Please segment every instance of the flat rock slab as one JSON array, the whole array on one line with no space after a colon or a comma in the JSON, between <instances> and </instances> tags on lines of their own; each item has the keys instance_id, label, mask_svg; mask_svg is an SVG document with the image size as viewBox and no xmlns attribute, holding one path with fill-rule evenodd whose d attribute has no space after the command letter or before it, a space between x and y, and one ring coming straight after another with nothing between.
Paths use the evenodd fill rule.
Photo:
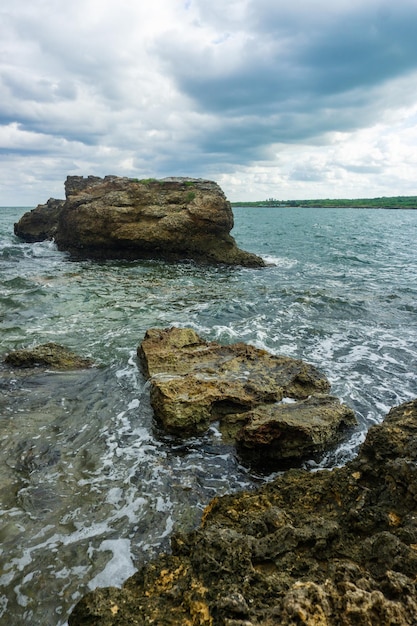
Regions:
<instances>
[{"instance_id":1,"label":"flat rock slab","mask_svg":"<svg viewBox=\"0 0 417 626\"><path fill-rule=\"evenodd\" d=\"M203 434L212 422L219 421L221 430L228 441L238 441L241 448L256 458L267 447L265 437L268 431L270 449L277 461L290 457L299 459L334 445L347 425L356 424L353 412L334 398L328 396L330 385L326 377L313 366L303 361L284 356L279 356L243 343L228 345L205 341L192 328L149 329L137 351L146 376L150 379L150 397L155 416L167 432L182 436ZM287 398L307 402L281 406L276 404ZM307 401L312 394L315 399Z\"/></svg>"},{"instance_id":2,"label":"flat rock slab","mask_svg":"<svg viewBox=\"0 0 417 626\"><path fill-rule=\"evenodd\" d=\"M8 353L4 359L6 364L15 367L23 368L46 367L63 370L70 369L79 369L91 367L94 362L90 359L82 358L65 347L55 343L52 342L36 346L32 348L18 350Z\"/></svg>"}]
</instances>

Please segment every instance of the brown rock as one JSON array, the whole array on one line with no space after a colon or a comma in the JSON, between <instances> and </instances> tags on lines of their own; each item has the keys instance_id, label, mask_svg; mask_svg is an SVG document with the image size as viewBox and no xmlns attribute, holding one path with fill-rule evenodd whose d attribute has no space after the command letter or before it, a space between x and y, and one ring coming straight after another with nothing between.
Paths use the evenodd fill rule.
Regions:
<instances>
[{"instance_id":1,"label":"brown rock","mask_svg":"<svg viewBox=\"0 0 417 626\"><path fill-rule=\"evenodd\" d=\"M157 418L168 432L179 434L192 434L204 432L212 421L220 420L225 423L245 422L250 419L250 410L261 404L279 402L284 397L306 399L311 393L326 392L330 389L329 382L316 368L302 361L283 356L275 356L265 351L243 343L227 345L204 341L191 329L149 329L138 350L138 355L151 382L151 402Z\"/></svg>"},{"instance_id":2,"label":"brown rock","mask_svg":"<svg viewBox=\"0 0 417 626\"><path fill-rule=\"evenodd\" d=\"M299 470L290 470L258 490L214 499L206 509L200 528L188 535L176 534L172 540L172 555L164 555L144 566L120 588L98 589L88 594L78 603L68 621L69 626L132 626L136 624L188 624L192 626L221 626L233 624L273 625L372 626L377 625L415 626L417 610L417 399L391 410L382 424L371 428L357 458L342 468L311 473Z\"/></svg>"},{"instance_id":3,"label":"brown rock","mask_svg":"<svg viewBox=\"0 0 417 626\"><path fill-rule=\"evenodd\" d=\"M13 367L25 368L40 367L49 367L62 370L84 368L90 367L94 364L91 359L82 358L66 348L56 343L50 342L50 343L39 345L32 348L17 350L9 353L5 358L5 363Z\"/></svg>"},{"instance_id":4,"label":"brown rock","mask_svg":"<svg viewBox=\"0 0 417 626\"><path fill-rule=\"evenodd\" d=\"M64 204L64 200L58 200L51 198L43 205L39 205L31 211L24 214L20 220L14 226L14 231L16 235L30 243L53 239L57 231L59 218Z\"/></svg>"},{"instance_id":5,"label":"brown rock","mask_svg":"<svg viewBox=\"0 0 417 626\"><path fill-rule=\"evenodd\" d=\"M269 404L263 404L250 411L247 415L248 421L237 434L237 440L240 452L251 459L263 463L275 463L301 458L313 457L324 452L337 444L346 433L347 429L357 424L354 412L335 397L325 394L314 394L305 400L291 403Z\"/></svg>"},{"instance_id":6,"label":"brown rock","mask_svg":"<svg viewBox=\"0 0 417 626\"><path fill-rule=\"evenodd\" d=\"M233 215L231 207L219 186L215 182L199 179L179 178L139 180L112 176L107 176L103 179L96 177L68 177L66 183L66 200L59 214L58 222L54 220L49 229L39 227L40 222L48 220L48 214L39 207L34 211L24 215L15 227L15 233L29 241L33 241L32 231L45 232L47 238L53 236L59 249L69 251L73 256L87 258L124 258L128 259L159 258L176 261L190 259L202 262L260 267L265 265L261 258L239 249L230 233L233 226Z\"/></svg>"}]
</instances>

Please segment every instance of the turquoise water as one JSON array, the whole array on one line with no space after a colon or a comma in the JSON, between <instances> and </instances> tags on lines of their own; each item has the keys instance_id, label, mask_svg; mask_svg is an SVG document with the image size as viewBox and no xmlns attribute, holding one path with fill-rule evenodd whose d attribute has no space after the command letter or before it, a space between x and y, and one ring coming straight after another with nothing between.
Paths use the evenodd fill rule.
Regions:
<instances>
[{"instance_id":1,"label":"turquoise water","mask_svg":"<svg viewBox=\"0 0 417 626\"><path fill-rule=\"evenodd\" d=\"M31 374L0 368L0 511L0 624L63 626L72 606L83 593L96 586L122 583L138 566L166 547L173 528L189 529L198 523L203 508L213 496L251 487L266 479L241 466L230 447L223 445L215 425L207 435L179 444L161 436L153 422L146 385L136 362L136 349L148 327L190 326L206 338L227 342L244 341L277 353L307 360L325 372L332 384L332 391L355 410L360 425L345 444L322 460L322 466L341 464L353 456L371 424L381 421L389 408L417 396L417 211L236 208L234 235L240 247L262 255L271 265L263 269L200 267L192 263L172 264L161 262L73 262L50 243L23 244L13 236L13 224L26 210L0 208L0 300L1 352L53 340L95 360L99 367L84 372Z\"/></svg>"}]
</instances>

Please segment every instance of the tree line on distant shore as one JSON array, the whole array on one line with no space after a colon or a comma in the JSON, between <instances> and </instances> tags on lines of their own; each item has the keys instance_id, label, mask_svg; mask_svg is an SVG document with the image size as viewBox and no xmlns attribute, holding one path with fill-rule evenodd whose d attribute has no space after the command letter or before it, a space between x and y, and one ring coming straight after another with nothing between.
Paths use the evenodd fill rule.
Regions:
<instances>
[{"instance_id":1,"label":"tree line on distant shore","mask_svg":"<svg viewBox=\"0 0 417 626\"><path fill-rule=\"evenodd\" d=\"M288 200L284 201L271 198L265 200L248 202L250 201L234 202L230 203L234 207L287 207L291 208L295 207L328 208L365 208L388 209L417 209L417 196L396 196L392 197L382 197L367 199L327 199L305 200Z\"/></svg>"}]
</instances>

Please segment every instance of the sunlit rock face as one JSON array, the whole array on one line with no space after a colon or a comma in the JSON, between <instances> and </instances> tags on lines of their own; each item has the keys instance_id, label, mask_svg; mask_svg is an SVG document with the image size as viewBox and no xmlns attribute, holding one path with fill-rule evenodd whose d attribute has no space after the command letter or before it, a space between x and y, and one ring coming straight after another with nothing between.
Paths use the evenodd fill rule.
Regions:
<instances>
[{"instance_id":1,"label":"sunlit rock face","mask_svg":"<svg viewBox=\"0 0 417 626\"><path fill-rule=\"evenodd\" d=\"M190 260L207 263L260 267L265 264L260 257L239 249L230 233L233 226L233 215L231 207L220 187L214 181L186 178L176 178L140 180L110 176L104 178L69 176L65 182L66 200L59 205L59 211L53 214L42 205L24 215L15 226L15 234L28 241L37 241L53 237L59 249L70 252L74 257L103 259L114 258L137 259L143 258L162 259L175 261ZM49 228L44 227L50 218Z\"/></svg>"}]
</instances>

